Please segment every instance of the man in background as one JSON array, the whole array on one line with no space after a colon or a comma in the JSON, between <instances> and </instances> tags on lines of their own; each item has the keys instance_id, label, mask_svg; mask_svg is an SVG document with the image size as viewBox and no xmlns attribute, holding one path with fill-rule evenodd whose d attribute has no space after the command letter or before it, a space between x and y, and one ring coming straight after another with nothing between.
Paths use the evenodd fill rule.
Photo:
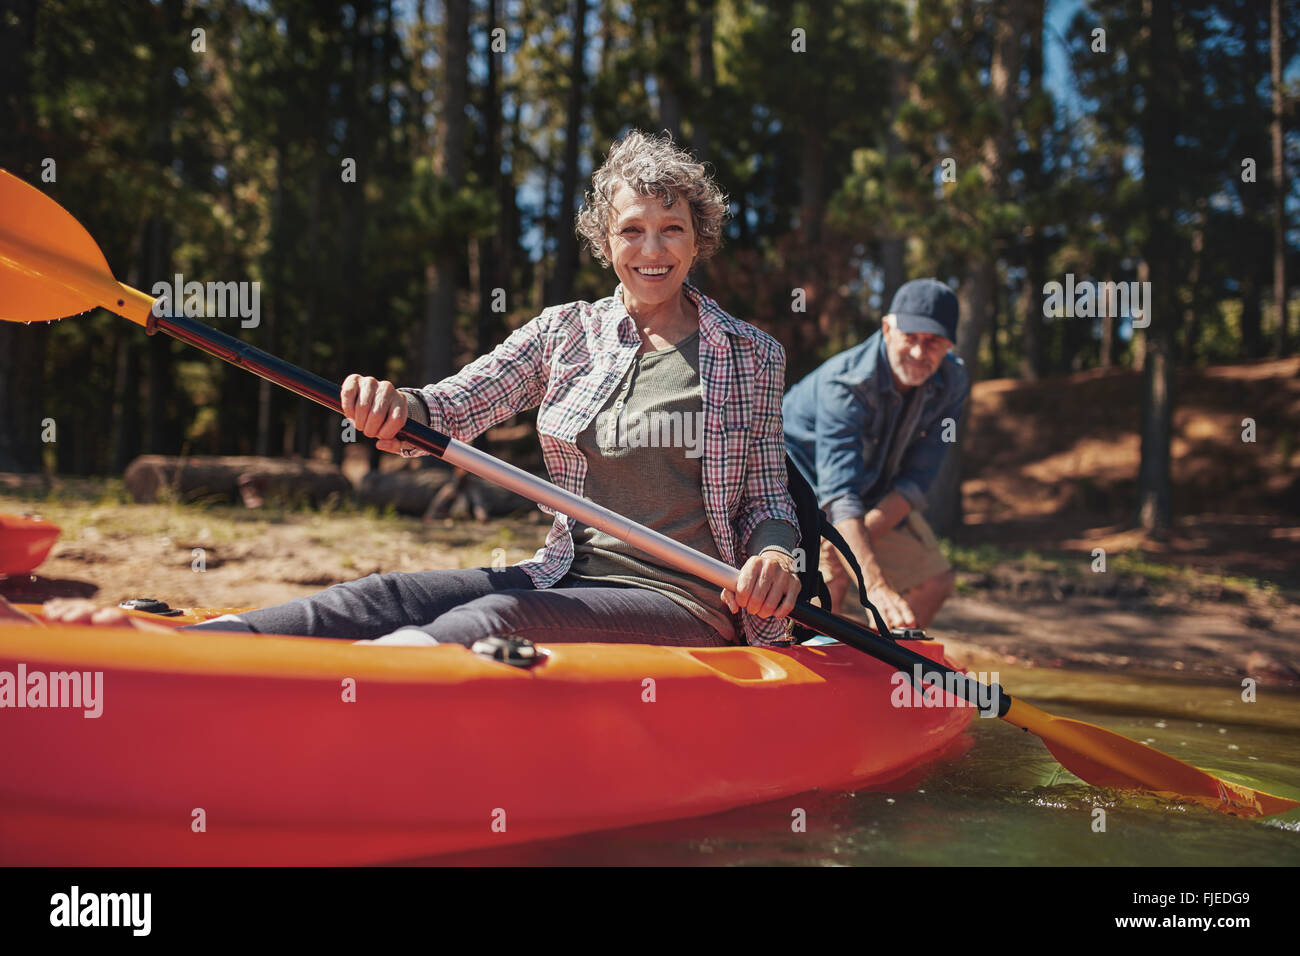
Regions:
<instances>
[{"instance_id":1,"label":"man in background","mask_svg":"<svg viewBox=\"0 0 1300 956\"><path fill-rule=\"evenodd\" d=\"M970 386L963 362L951 350L956 340L959 307L954 292L936 279L917 279L900 286L879 331L860 344L833 357L791 388L784 398L783 413L788 454L806 475L831 523L843 535L863 571L868 599L880 609L890 627L927 627L953 589L954 574L920 510L955 433ZM840 607L849 583L848 570L837 551L823 541L820 565L835 607Z\"/></svg>"}]
</instances>

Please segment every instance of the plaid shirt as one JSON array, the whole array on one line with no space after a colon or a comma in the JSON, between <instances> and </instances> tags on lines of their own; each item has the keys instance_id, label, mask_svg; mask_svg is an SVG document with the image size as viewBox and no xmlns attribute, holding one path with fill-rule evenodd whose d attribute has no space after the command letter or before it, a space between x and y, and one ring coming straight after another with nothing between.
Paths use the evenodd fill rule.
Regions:
<instances>
[{"instance_id":1,"label":"plaid shirt","mask_svg":"<svg viewBox=\"0 0 1300 956\"><path fill-rule=\"evenodd\" d=\"M443 381L420 389L432 427L466 442L520 411L539 406L537 428L546 467L556 485L582 496L588 463L575 443L622 380L642 345L635 323L624 306L619 285L612 296L590 303L581 301L547 309L512 334L494 350ZM712 300L687 283L684 290L698 309L700 318L700 370L705 432L702 479L704 511L721 559L738 568L752 532L767 518L799 526L788 491L781 412L785 359L782 347L767 334L725 312ZM574 558L573 519L542 506L556 517L543 548L521 566L539 588L551 587L566 574ZM785 620L759 618L742 611L739 620L748 643L765 645L787 641Z\"/></svg>"}]
</instances>

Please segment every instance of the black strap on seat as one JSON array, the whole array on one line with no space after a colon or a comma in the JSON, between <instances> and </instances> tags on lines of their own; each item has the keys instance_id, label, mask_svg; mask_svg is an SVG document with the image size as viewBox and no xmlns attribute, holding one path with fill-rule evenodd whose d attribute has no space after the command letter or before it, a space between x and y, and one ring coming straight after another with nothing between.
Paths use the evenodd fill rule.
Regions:
<instances>
[{"instance_id":1,"label":"black strap on seat","mask_svg":"<svg viewBox=\"0 0 1300 956\"><path fill-rule=\"evenodd\" d=\"M831 525L825 514L819 511L820 517L820 529L822 537L826 538L839 552L844 559L855 576L858 589L859 599L864 608L872 608L866 597L867 591L863 574L859 564L841 533Z\"/></svg>"},{"instance_id":2,"label":"black strap on seat","mask_svg":"<svg viewBox=\"0 0 1300 956\"><path fill-rule=\"evenodd\" d=\"M833 611L828 588L820 572L820 542L824 537L840 553L856 578L860 603L879 620L878 614L867 598L864 578L860 566L843 536L835 529L819 506L811 483L800 467L787 454L786 459L789 489L795 504L803 546L805 550L805 570L800 573L801 585L799 600L805 602L817 597L823 610ZM794 636L797 643L816 637L815 632L796 624Z\"/></svg>"}]
</instances>

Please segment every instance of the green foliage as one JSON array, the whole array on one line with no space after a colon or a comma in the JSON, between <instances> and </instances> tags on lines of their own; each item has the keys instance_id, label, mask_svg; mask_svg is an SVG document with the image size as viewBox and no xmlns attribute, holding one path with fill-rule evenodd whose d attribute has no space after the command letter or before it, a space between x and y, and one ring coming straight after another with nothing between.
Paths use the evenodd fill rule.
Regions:
<instances>
[{"instance_id":1,"label":"green foliage","mask_svg":"<svg viewBox=\"0 0 1300 956\"><path fill-rule=\"evenodd\" d=\"M1270 323L1268 5L1238 0L1174 1L1176 63L1150 63L1141 5L1127 0L1090 0L1061 34L1049 26L1035 42L1033 0L607 0L587 3L577 194L616 136L629 127L671 131L712 166L735 211L721 253L694 276L724 307L776 334L787 347L791 378L873 330L886 303L885 248L902 247L906 275L932 274L961 283L990 274L992 328L979 355L986 370L1012 375L1021 364L1046 277L1135 280L1148 237L1139 125L1153 69L1177 74L1178 181L1173 183L1180 362L1232 361L1259 344ZM229 332L334 379L359 370L414 383L431 307L431 269L448 267L457 287L444 350L457 365L539 312L580 195L562 196L575 3L470 2L464 155L446 156L445 3L171 0L129 5L53 0L18 5L0 23L0 133L0 164L37 183L81 218L123 280L145 287L178 273L197 280L261 282L261 324L248 330L218 319ZM62 432L48 466L64 473L118 472L137 452L284 453L341 455L336 418L102 314L6 334L51 388L11 395L0 428L0 460L14 419L56 418ZM1087 367L1101 361L1100 329L1075 319L1043 325L1045 373ZM1010 46L1019 64L1007 103L992 94L999 23L1028 23ZM609 294L617 277L584 258L573 293L591 299ZM1032 65L1035 48L1065 50L1067 98ZM487 88L490 23L506 30L494 91ZM1285 23L1284 60L1293 63L1300 22ZM1107 28L1108 53L1090 51L1090 30ZM43 158L58 162L57 182L39 183ZM1241 158L1257 159L1257 183L1242 182ZM504 288L506 312L490 311L487 293ZM806 291L808 311L792 311L792 289ZM1134 350L1118 339L1113 361L1131 362ZM205 30L206 49L194 49L194 30Z\"/></svg>"}]
</instances>

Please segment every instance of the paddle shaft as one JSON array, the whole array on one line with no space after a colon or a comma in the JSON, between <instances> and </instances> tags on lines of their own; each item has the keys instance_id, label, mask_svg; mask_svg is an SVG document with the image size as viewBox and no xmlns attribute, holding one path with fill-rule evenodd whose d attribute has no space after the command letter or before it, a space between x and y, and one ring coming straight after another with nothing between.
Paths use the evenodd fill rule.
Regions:
<instances>
[{"instance_id":1,"label":"paddle shaft","mask_svg":"<svg viewBox=\"0 0 1300 956\"><path fill-rule=\"evenodd\" d=\"M738 578L737 569L536 476L418 422L409 421L395 437L432 454L447 462L607 533L683 571L721 588L735 590ZM153 316L148 331L160 331L343 415L338 385L186 316ZM999 716L1005 715L1011 700L996 684L992 688L857 624L801 601L790 615L795 621L884 661L911 676L918 672L972 704L996 699Z\"/></svg>"}]
</instances>

